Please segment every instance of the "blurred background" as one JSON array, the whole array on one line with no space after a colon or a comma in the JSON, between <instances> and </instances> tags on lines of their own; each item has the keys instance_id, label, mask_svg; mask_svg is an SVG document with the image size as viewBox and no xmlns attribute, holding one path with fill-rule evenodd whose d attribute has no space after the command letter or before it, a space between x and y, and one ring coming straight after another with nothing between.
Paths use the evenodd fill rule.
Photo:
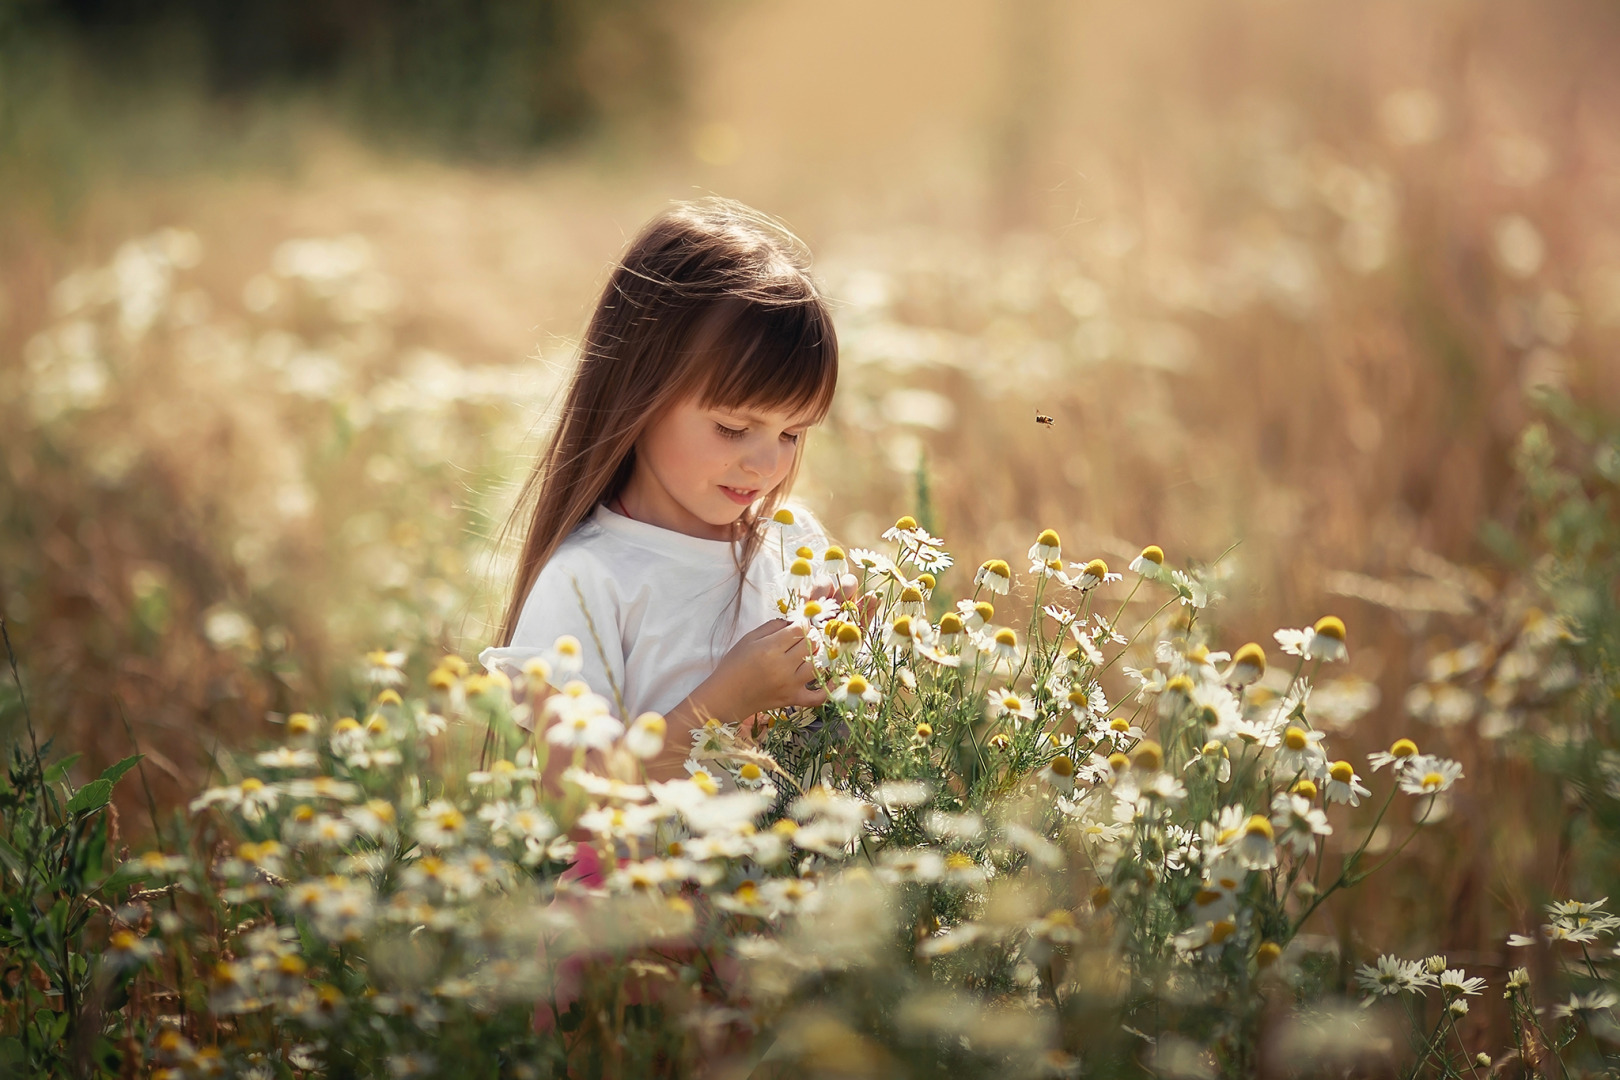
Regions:
<instances>
[{"instance_id":1,"label":"blurred background","mask_svg":"<svg viewBox=\"0 0 1620 1080\"><path fill-rule=\"evenodd\" d=\"M1371 912L1326 910L1320 928L1354 951L1436 941L1473 966L1502 962L1500 940L1564 874L1569 842L1543 843L1533 829L1559 813L1561 789L1497 747L1517 721L1478 697L1407 692L1459 669L1455 652L1499 604L1517 495L1510 457L1537 395L1548 390L1612 414L1620 396L1620 8L1603 0L1171 0L890 0L796 4L758 0L384 0L348 5L200 0L0 0L0 599L40 724L97 766L142 746L159 801L177 803L202 786L215 751L267 735L270 715L344 699L367 648L475 651L488 640L511 564L494 542L607 269L630 234L668 200L721 193L781 216L809 242L837 314L845 364L834 416L813 438L798 493L845 542L868 545L901 512L919 513L965 563L1021 556L1041 527L1060 529L1067 557L1125 564L1145 543L1161 543L1175 566L1221 561L1216 643L1229 648L1333 611L1350 625L1352 662L1316 690L1341 751L1381 749L1403 733L1466 762L1451 821Z\"/></svg>"}]
</instances>

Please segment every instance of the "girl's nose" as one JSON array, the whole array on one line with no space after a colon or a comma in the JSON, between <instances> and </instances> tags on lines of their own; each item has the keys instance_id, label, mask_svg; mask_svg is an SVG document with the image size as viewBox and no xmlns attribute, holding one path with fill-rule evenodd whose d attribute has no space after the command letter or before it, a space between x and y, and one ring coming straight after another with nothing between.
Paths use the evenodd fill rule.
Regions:
<instances>
[{"instance_id":1,"label":"girl's nose","mask_svg":"<svg viewBox=\"0 0 1620 1080\"><path fill-rule=\"evenodd\" d=\"M767 477L774 474L778 465L781 451L778 446L761 444L748 449L739 462L744 471L756 476Z\"/></svg>"}]
</instances>

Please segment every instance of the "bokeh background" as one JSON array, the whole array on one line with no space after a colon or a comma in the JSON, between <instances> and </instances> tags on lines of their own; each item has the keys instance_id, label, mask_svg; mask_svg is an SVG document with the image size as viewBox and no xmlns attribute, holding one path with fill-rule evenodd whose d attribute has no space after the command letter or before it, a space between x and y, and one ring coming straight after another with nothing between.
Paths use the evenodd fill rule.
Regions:
<instances>
[{"instance_id":1,"label":"bokeh background","mask_svg":"<svg viewBox=\"0 0 1620 1080\"><path fill-rule=\"evenodd\" d=\"M1492 541L1516 512L1511 450L1545 388L1612 413L1620 398L1620 8L1603 0L1170 0L862 0L794 4L761 0L384 0L362 5L174 0L0 0L0 599L40 724L94 767L142 747L159 801L178 804L203 784L217 750L263 737L276 713L343 699L367 648L474 651L487 641L511 564L495 539L611 261L640 223L670 199L722 193L781 216L809 242L836 308L845 365L834 416L813 438L799 493L847 543L868 544L901 512L919 513L968 565L994 555L1019 560L1040 527L1060 529L1068 556L1123 563L1153 542L1178 565L1219 563L1226 599L1209 616L1227 648L1334 611L1350 625L1353 661L1316 691L1341 747L1380 748L1402 733L1463 760L1469 772L1443 834L1417 846L1371 910L1326 909L1317 928L1363 959L1369 948L1450 949L1455 962L1490 967L1567 868L1559 786L1497 748L1513 722L1475 697L1408 692L1451 671L1511 572Z\"/></svg>"}]
</instances>

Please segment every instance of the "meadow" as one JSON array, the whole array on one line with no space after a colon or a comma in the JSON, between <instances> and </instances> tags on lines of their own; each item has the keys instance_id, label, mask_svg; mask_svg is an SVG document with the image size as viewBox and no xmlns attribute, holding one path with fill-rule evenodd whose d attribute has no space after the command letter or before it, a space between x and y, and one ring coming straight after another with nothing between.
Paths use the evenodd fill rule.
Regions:
<instances>
[{"instance_id":1,"label":"meadow","mask_svg":"<svg viewBox=\"0 0 1620 1080\"><path fill-rule=\"evenodd\" d=\"M7 793L6 1061L38 1068L364 1074L745 1074L769 1047L787 1074L1601 1075L1617 1066L1613 920L1598 906L1616 882L1620 282L1613 12L1575 4L1189 5L1177 26L1119 5L1034 5L1019 19L966 3L928 27L902 6L863 23L761 8L695 14L680 108L616 118L591 141L492 162L371 140L304 101L221 110L179 92L123 119L182 165L94 147L113 125L65 90L8 96L0 256L0 598L16 669L0 700L14 754ZM847 697L815 720L864 734L853 749L812 751L790 716L759 747L709 747L723 795L637 785L630 716L617 769L550 799L529 775L559 745L511 726L568 665L504 686L456 663L484 645L510 569L500 530L600 279L626 233L664 200L709 190L753 201L801 230L838 312L843 378L797 488L885 607L850 659L828 635L826 671ZM706 858L649 857L595 897L557 888L566 831L603 807L646 810L644 824L596 829L596 844L709 843ZM955 605L986 596L981 564L1000 559L1011 581L984 633ZM1327 615L1346 628L1346 658L1302 655ZM922 584L918 529L957 557ZM1437 765L1370 766L1407 738ZM1267 653L1266 679L1236 670L1250 641ZM1339 761L1371 795L1336 801ZM549 998L558 1014L535 1032L529 1007ZM1125 580L1082 581L1094 558ZM1229 855L1237 884L1207 888Z\"/></svg>"}]
</instances>

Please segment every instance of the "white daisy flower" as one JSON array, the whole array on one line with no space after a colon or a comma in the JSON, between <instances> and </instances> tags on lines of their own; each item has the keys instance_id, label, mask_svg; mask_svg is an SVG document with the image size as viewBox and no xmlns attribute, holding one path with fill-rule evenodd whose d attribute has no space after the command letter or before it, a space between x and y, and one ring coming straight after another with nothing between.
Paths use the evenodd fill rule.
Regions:
<instances>
[{"instance_id":1,"label":"white daisy flower","mask_svg":"<svg viewBox=\"0 0 1620 1080\"><path fill-rule=\"evenodd\" d=\"M1447 790L1463 775L1461 763L1452 760L1423 755L1410 763L1404 772L1400 774L1400 786L1402 791L1414 795L1434 795Z\"/></svg>"},{"instance_id":2,"label":"white daisy flower","mask_svg":"<svg viewBox=\"0 0 1620 1080\"><path fill-rule=\"evenodd\" d=\"M1420 756L1418 746L1410 739L1403 738L1395 740L1388 752L1376 752L1369 755L1369 763L1372 771L1376 772L1388 765L1394 765L1393 771L1398 775L1406 771L1414 760Z\"/></svg>"},{"instance_id":3,"label":"white daisy flower","mask_svg":"<svg viewBox=\"0 0 1620 1080\"><path fill-rule=\"evenodd\" d=\"M1101 559L1094 559L1086 563L1071 563L1070 585L1083 591L1088 591L1102 584L1122 580L1122 575L1109 572L1107 563Z\"/></svg>"},{"instance_id":4,"label":"white daisy flower","mask_svg":"<svg viewBox=\"0 0 1620 1080\"><path fill-rule=\"evenodd\" d=\"M992 633L984 633L978 638L981 651L991 656L993 661L997 663L1016 664L1019 653L1017 633L1010 628L1003 627L997 629Z\"/></svg>"},{"instance_id":5,"label":"white daisy flower","mask_svg":"<svg viewBox=\"0 0 1620 1080\"><path fill-rule=\"evenodd\" d=\"M393 651L379 649L366 653L366 678L375 685L386 686L404 685L406 679L402 669L407 657L405 651Z\"/></svg>"},{"instance_id":6,"label":"white daisy flower","mask_svg":"<svg viewBox=\"0 0 1620 1080\"><path fill-rule=\"evenodd\" d=\"M1073 759L1066 755L1060 754L1051 759L1045 766L1036 773L1036 777L1063 794L1072 794L1075 787L1075 765Z\"/></svg>"},{"instance_id":7,"label":"white daisy flower","mask_svg":"<svg viewBox=\"0 0 1620 1080\"><path fill-rule=\"evenodd\" d=\"M1324 773L1326 768L1326 756L1320 745L1325 737L1324 733L1311 731L1295 726L1288 726L1283 733L1281 745L1277 751L1275 759L1278 772L1284 774L1300 774L1314 780Z\"/></svg>"},{"instance_id":8,"label":"white daisy flower","mask_svg":"<svg viewBox=\"0 0 1620 1080\"><path fill-rule=\"evenodd\" d=\"M988 711L991 718L996 719L1010 715L1024 721L1034 720L1035 714L1032 704L1010 689L992 690L988 695Z\"/></svg>"},{"instance_id":9,"label":"white daisy flower","mask_svg":"<svg viewBox=\"0 0 1620 1080\"><path fill-rule=\"evenodd\" d=\"M836 546L832 546L827 548L823 554L821 568L822 573L835 582L841 581L844 574L848 572L848 563L843 548Z\"/></svg>"},{"instance_id":10,"label":"white daisy flower","mask_svg":"<svg viewBox=\"0 0 1620 1080\"><path fill-rule=\"evenodd\" d=\"M413 829L413 835L423 846L431 848L448 848L456 845L467 835L467 821L461 811L447 800L439 799L429 803L419 811Z\"/></svg>"},{"instance_id":11,"label":"white daisy flower","mask_svg":"<svg viewBox=\"0 0 1620 1080\"><path fill-rule=\"evenodd\" d=\"M1404 961L1392 955L1385 954L1379 957L1376 965L1363 965L1357 972L1357 980L1368 993L1381 996L1393 996L1407 992L1414 992L1423 987L1433 985L1434 977L1423 970L1422 965L1416 961Z\"/></svg>"},{"instance_id":12,"label":"white daisy flower","mask_svg":"<svg viewBox=\"0 0 1620 1080\"><path fill-rule=\"evenodd\" d=\"M1264 676L1267 666L1266 655L1263 648L1257 643L1250 642L1241 647L1233 657L1230 665L1220 678L1228 686L1244 687L1257 682Z\"/></svg>"},{"instance_id":13,"label":"white daisy flower","mask_svg":"<svg viewBox=\"0 0 1620 1080\"><path fill-rule=\"evenodd\" d=\"M1309 660L1318 658L1328 661L1347 659L1346 633L1343 621L1334 616L1323 616L1312 628L1298 629L1283 629L1275 632L1274 637L1285 652Z\"/></svg>"},{"instance_id":14,"label":"white daisy flower","mask_svg":"<svg viewBox=\"0 0 1620 1080\"><path fill-rule=\"evenodd\" d=\"M189 809L194 813L212 805L220 804L240 814L244 820L251 823L261 821L268 810L273 810L278 803L280 794L277 788L255 777L249 777L234 785L213 788L204 792L189 804Z\"/></svg>"},{"instance_id":15,"label":"white daisy flower","mask_svg":"<svg viewBox=\"0 0 1620 1080\"><path fill-rule=\"evenodd\" d=\"M976 587L986 589L995 594L1004 595L1009 593L1011 585L1011 572L1007 562L999 559L991 559L984 562L975 574L974 583Z\"/></svg>"},{"instance_id":16,"label":"white daisy flower","mask_svg":"<svg viewBox=\"0 0 1620 1080\"><path fill-rule=\"evenodd\" d=\"M957 603L956 608L962 620L963 629L971 635L975 635L990 626L995 614L994 606L986 601L961 600Z\"/></svg>"},{"instance_id":17,"label":"white daisy flower","mask_svg":"<svg viewBox=\"0 0 1620 1080\"><path fill-rule=\"evenodd\" d=\"M625 749L634 756L642 760L649 760L654 757L662 750L667 732L667 723L664 717L654 712L644 712L634 720L624 738Z\"/></svg>"},{"instance_id":18,"label":"white daisy flower","mask_svg":"<svg viewBox=\"0 0 1620 1080\"><path fill-rule=\"evenodd\" d=\"M883 554L865 548L851 548L848 553L849 560L852 565L861 569L864 573L895 577L899 576L897 568L893 561Z\"/></svg>"},{"instance_id":19,"label":"white daisy flower","mask_svg":"<svg viewBox=\"0 0 1620 1080\"><path fill-rule=\"evenodd\" d=\"M1314 807L1304 795L1280 792L1273 798L1271 822L1278 834L1277 842L1299 856L1308 856L1314 848L1316 836L1330 836L1333 831L1321 809Z\"/></svg>"},{"instance_id":20,"label":"white daisy flower","mask_svg":"<svg viewBox=\"0 0 1620 1080\"><path fill-rule=\"evenodd\" d=\"M1263 815L1257 814L1250 816L1244 824L1240 834L1233 842L1232 849L1240 865L1252 870L1267 869L1277 864L1277 854L1272 823Z\"/></svg>"},{"instance_id":21,"label":"white daisy flower","mask_svg":"<svg viewBox=\"0 0 1620 1080\"><path fill-rule=\"evenodd\" d=\"M1487 984L1483 977L1467 977L1464 969L1446 969L1438 978L1440 988L1449 995L1460 995L1477 996Z\"/></svg>"},{"instance_id":22,"label":"white daisy flower","mask_svg":"<svg viewBox=\"0 0 1620 1080\"><path fill-rule=\"evenodd\" d=\"M1168 580L1168 572L1164 565L1164 552L1158 545L1149 545L1130 563L1128 569L1150 580L1163 582Z\"/></svg>"},{"instance_id":23,"label":"white daisy flower","mask_svg":"<svg viewBox=\"0 0 1620 1080\"><path fill-rule=\"evenodd\" d=\"M828 697L840 706L859 709L864 705L876 705L881 699L881 691L860 674L850 674L841 682L829 689Z\"/></svg>"},{"instance_id":24,"label":"white daisy flower","mask_svg":"<svg viewBox=\"0 0 1620 1080\"><path fill-rule=\"evenodd\" d=\"M891 610L898 616L905 616L915 619L924 619L926 615L926 609L924 592L920 587L914 584L906 584L901 588L899 596Z\"/></svg>"},{"instance_id":25,"label":"white daisy flower","mask_svg":"<svg viewBox=\"0 0 1620 1080\"><path fill-rule=\"evenodd\" d=\"M319 758L314 752L306 749L296 749L288 747L281 747L276 749L259 753L255 757L255 762L262 767L272 769L295 770L304 770L314 768L319 764Z\"/></svg>"},{"instance_id":26,"label":"white daisy flower","mask_svg":"<svg viewBox=\"0 0 1620 1080\"><path fill-rule=\"evenodd\" d=\"M1324 789L1324 796L1328 801L1358 806L1361 798L1370 796L1371 791L1363 785L1349 762L1341 760L1333 763L1328 769Z\"/></svg>"}]
</instances>

